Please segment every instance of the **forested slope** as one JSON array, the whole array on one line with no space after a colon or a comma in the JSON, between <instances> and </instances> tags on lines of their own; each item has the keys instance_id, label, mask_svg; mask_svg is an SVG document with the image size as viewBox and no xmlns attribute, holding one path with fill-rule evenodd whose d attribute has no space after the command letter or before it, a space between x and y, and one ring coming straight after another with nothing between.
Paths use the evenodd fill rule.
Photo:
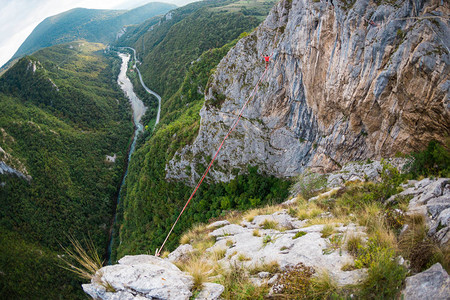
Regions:
<instances>
[{"instance_id":1,"label":"forested slope","mask_svg":"<svg viewBox=\"0 0 450 300\"><path fill-rule=\"evenodd\" d=\"M57 254L63 252L60 245L67 246L69 235L79 239L90 236L102 255L107 245L109 228L115 203L115 195L122 176L128 143L132 132L132 126L129 105L116 83L119 60L113 57L105 57L102 52L104 45L74 42L41 50L33 55L23 58L0 78L0 158L3 163L27 176L28 180L11 174L0 174L0 236L2 248L0 252L0 294L2 299L23 299L27 298L66 299L82 295L79 286L71 284L72 276L57 266ZM115 163L107 161L106 155L116 156Z\"/></svg>"}]
</instances>

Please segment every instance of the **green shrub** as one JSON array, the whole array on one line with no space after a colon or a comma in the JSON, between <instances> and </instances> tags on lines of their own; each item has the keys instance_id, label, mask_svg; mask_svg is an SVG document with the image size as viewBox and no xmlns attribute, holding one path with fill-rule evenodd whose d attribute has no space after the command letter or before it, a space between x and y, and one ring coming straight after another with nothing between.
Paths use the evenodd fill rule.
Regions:
<instances>
[{"instance_id":1,"label":"green shrub","mask_svg":"<svg viewBox=\"0 0 450 300\"><path fill-rule=\"evenodd\" d=\"M422 175L426 177L433 175L441 177L450 177L450 154L449 150L450 146L450 139L447 138L446 145L444 146L440 144L436 141L430 141L426 149L420 152L414 153L411 155L413 160L411 164L407 168L409 167L409 172L412 178L416 178Z\"/></svg>"},{"instance_id":2,"label":"green shrub","mask_svg":"<svg viewBox=\"0 0 450 300\"><path fill-rule=\"evenodd\" d=\"M361 297L364 299L394 299L399 292L402 283L406 276L407 271L404 267L397 264L394 250L384 247L374 239L372 237L366 247L359 246L360 254L355 261L355 267L368 267L368 276L361 285Z\"/></svg>"},{"instance_id":3,"label":"green shrub","mask_svg":"<svg viewBox=\"0 0 450 300\"><path fill-rule=\"evenodd\" d=\"M355 257L356 257L358 253L358 249L363 246L362 238L359 236L350 236L347 241L346 248L349 253Z\"/></svg>"},{"instance_id":4,"label":"green shrub","mask_svg":"<svg viewBox=\"0 0 450 300\"><path fill-rule=\"evenodd\" d=\"M292 194L299 194L306 200L307 200L314 196L321 190L325 188L327 183L327 180L325 176L320 174L307 172L298 176L296 182L293 186L291 190Z\"/></svg>"},{"instance_id":5,"label":"green shrub","mask_svg":"<svg viewBox=\"0 0 450 300\"><path fill-rule=\"evenodd\" d=\"M223 285L225 289L221 297L224 299L263 299L268 292L268 285L263 285L259 287L254 285L250 280L248 274L245 269L237 264L232 264L230 268L218 282Z\"/></svg>"},{"instance_id":6,"label":"green shrub","mask_svg":"<svg viewBox=\"0 0 450 300\"><path fill-rule=\"evenodd\" d=\"M334 233L334 226L328 224L326 225L325 225L321 231L321 236L322 238L326 238L330 236L330 235Z\"/></svg>"},{"instance_id":7,"label":"green shrub","mask_svg":"<svg viewBox=\"0 0 450 300\"><path fill-rule=\"evenodd\" d=\"M293 239L296 239L303 236L307 234L307 233L303 231L301 231L297 232L294 236Z\"/></svg>"}]
</instances>

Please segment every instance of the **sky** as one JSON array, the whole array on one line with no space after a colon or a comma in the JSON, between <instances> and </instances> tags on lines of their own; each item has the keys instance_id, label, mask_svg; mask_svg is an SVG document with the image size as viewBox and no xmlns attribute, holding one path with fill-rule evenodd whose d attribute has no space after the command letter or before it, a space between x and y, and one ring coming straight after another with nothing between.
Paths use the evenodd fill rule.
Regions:
<instances>
[{"instance_id":1,"label":"sky","mask_svg":"<svg viewBox=\"0 0 450 300\"><path fill-rule=\"evenodd\" d=\"M9 60L28 36L38 24L46 18L77 7L104 9L130 9L151 2L164 2L182 6L196 0L162 0L158 1L146 0L0 0L0 67Z\"/></svg>"}]
</instances>

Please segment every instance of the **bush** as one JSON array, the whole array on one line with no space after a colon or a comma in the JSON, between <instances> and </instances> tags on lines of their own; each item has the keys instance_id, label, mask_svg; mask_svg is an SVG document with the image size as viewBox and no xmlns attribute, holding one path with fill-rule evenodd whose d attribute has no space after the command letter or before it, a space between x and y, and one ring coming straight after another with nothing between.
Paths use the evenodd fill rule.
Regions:
<instances>
[{"instance_id":1,"label":"bush","mask_svg":"<svg viewBox=\"0 0 450 300\"><path fill-rule=\"evenodd\" d=\"M355 266L359 268L364 267L368 267L368 276L365 281L361 284L361 297L364 299L391 299L395 298L399 291L403 281L406 277L407 271L403 266L398 265L395 259L395 254L394 250L382 246L379 242L372 238L370 239L366 247L359 246L360 254L355 261Z\"/></svg>"},{"instance_id":2,"label":"bush","mask_svg":"<svg viewBox=\"0 0 450 300\"><path fill-rule=\"evenodd\" d=\"M415 272L420 272L430 267L437 262L441 263L443 267L449 270L450 264L450 247L441 247L435 243L432 239L427 236L427 230L423 216L419 215L408 218L408 229L403 233L400 236L398 245L402 255L406 259L410 261L411 269Z\"/></svg>"},{"instance_id":3,"label":"bush","mask_svg":"<svg viewBox=\"0 0 450 300\"><path fill-rule=\"evenodd\" d=\"M315 272L313 268L305 266L302 262L294 266L288 266L274 285L273 288L274 293L286 296L286 298L292 298L297 299L306 298L310 290L311 284L311 277Z\"/></svg>"},{"instance_id":4,"label":"bush","mask_svg":"<svg viewBox=\"0 0 450 300\"><path fill-rule=\"evenodd\" d=\"M306 201L317 194L317 192L325 188L327 183L327 178L323 175L315 173L306 172L298 176L296 182L292 188L290 193L296 194L300 194Z\"/></svg>"},{"instance_id":5,"label":"bush","mask_svg":"<svg viewBox=\"0 0 450 300\"><path fill-rule=\"evenodd\" d=\"M409 171L413 179L422 175L426 177L433 175L441 177L450 177L450 154L449 150L450 146L450 139L447 138L446 145L444 146L440 144L436 141L430 141L427 148L423 151L411 154L413 160L409 167Z\"/></svg>"}]
</instances>

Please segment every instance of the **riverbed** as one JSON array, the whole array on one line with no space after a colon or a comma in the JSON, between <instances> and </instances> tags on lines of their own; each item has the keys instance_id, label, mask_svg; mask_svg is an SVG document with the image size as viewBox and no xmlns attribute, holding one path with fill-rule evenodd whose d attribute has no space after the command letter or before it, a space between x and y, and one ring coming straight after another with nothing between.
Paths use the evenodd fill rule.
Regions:
<instances>
[{"instance_id":1,"label":"riverbed","mask_svg":"<svg viewBox=\"0 0 450 300\"><path fill-rule=\"evenodd\" d=\"M116 207L114 215L114 220L112 226L111 226L109 242L107 252L107 257L108 264L111 264L111 254L112 248L114 241L114 226L117 220L117 207L120 202L120 194L125 182L128 171L128 165L131 157L135 149L137 139L139 135L143 130L143 126L140 121L142 117L147 109L142 100L138 98L133 89L133 85L127 75L128 66L130 58L130 54L119 53L119 56L122 60L121 68L119 73L117 82L124 93L129 100L132 110L133 116L133 120L135 127L132 144L129 149L126 166L127 166L122 180L117 199Z\"/></svg>"}]
</instances>

